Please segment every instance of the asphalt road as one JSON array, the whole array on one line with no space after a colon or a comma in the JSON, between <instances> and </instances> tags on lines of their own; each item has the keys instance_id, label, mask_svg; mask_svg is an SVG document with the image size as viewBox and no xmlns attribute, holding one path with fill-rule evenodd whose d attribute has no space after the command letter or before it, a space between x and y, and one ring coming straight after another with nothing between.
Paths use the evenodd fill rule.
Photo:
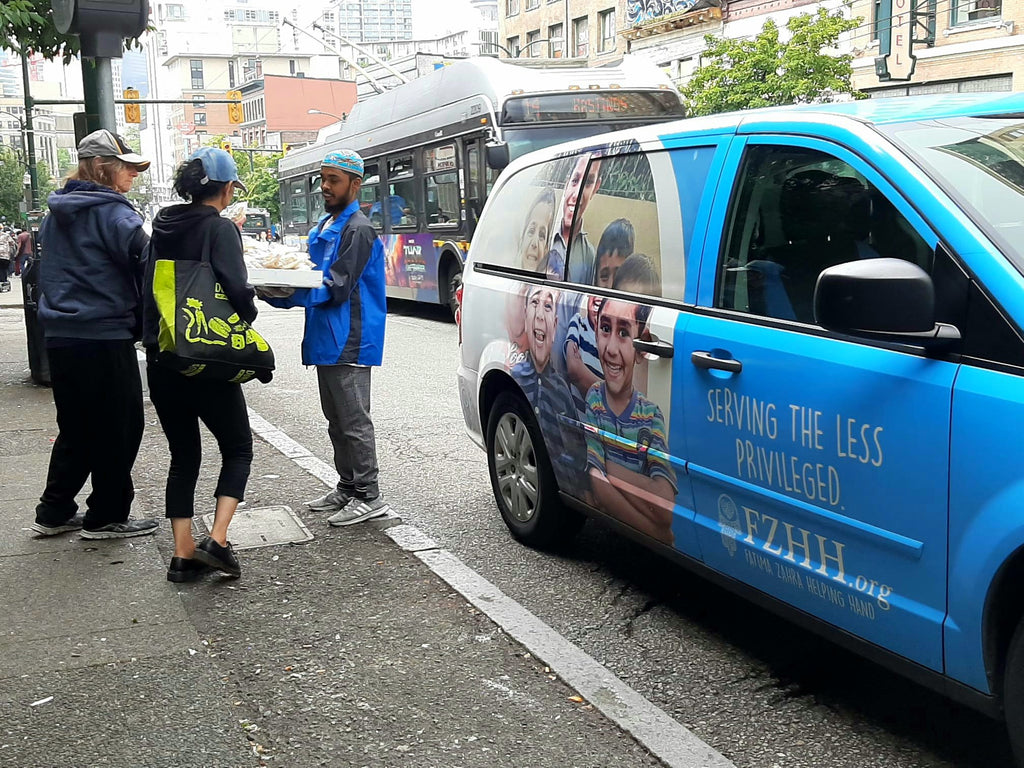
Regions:
<instances>
[{"instance_id":1,"label":"asphalt road","mask_svg":"<svg viewBox=\"0 0 1024 768\"><path fill-rule=\"evenodd\" d=\"M373 373L373 408L380 457L382 490L401 517L418 527L698 735L742 768L806 767L839 768L994 768L1013 764L1003 725L951 702L793 626L590 522L570 550L561 556L535 552L516 543L507 533L492 500L484 454L465 435L455 382L458 331L443 309L391 302L384 365ZM303 318L299 310L276 310L262 304L258 326L275 347L279 368L271 385L250 385L246 390L251 408L330 463L331 451L319 405L315 372L298 363Z\"/></svg>"}]
</instances>

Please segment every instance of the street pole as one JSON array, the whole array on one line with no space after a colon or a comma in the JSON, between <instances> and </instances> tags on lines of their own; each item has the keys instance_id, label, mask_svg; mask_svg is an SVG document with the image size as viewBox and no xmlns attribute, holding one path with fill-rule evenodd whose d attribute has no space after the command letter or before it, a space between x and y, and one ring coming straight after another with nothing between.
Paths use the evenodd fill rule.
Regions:
<instances>
[{"instance_id":1,"label":"street pole","mask_svg":"<svg viewBox=\"0 0 1024 768\"><path fill-rule=\"evenodd\" d=\"M21 58L25 108L25 129L31 192L31 203L30 210L36 210L38 206L38 183L35 150L35 141L32 118L32 100L30 90L30 84L28 62L28 56L23 47L20 52Z\"/></svg>"},{"instance_id":2,"label":"street pole","mask_svg":"<svg viewBox=\"0 0 1024 768\"><path fill-rule=\"evenodd\" d=\"M116 122L111 59L106 57L95 57L95 64L97 95L97 102L96 106L99 117L100 128L116 133Z\"/></svg>"}]
</instances>

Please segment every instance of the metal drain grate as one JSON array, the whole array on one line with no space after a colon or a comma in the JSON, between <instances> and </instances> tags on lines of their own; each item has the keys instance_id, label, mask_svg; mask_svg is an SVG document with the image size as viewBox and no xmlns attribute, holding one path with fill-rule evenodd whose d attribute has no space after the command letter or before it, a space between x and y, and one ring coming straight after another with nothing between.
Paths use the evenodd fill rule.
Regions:
<instances>
[{"instance_id":1,"label":"metal drain grate","mask_svg":"<svg viewBox=\"0 0 1024 768\"><path fill-rule=\"evenodd\" d=\"M229 529L229 538L235 550L242 550L291 543L301 543L311 540L315 537L289 506L274 506L263 508L243 509L236 512ZM201 516L208 530L212 529L214 517L212 513Z\"/></svg>"}]
</instances>

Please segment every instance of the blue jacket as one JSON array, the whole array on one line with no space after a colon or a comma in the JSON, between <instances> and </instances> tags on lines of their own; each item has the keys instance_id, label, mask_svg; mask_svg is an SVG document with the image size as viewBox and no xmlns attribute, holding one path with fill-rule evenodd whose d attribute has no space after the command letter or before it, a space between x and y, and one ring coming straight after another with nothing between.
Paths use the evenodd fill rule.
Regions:
<instances>
[{"instance_id":1,"label":"blue jacket","mask_svg":"<svg viewBox=\"0 0 1024 768\"><path fill-rule=\"evenodd\" d=\"M324 275L323 286L309 289L297 289L289 298L268 300L274 307L304 306L305 310L305 329L302 344L302 362L306 365L353 364L379 366L382 362L386 312L384 246L366 216L360 212L358 201L353 201L332 223L326 214L310 231L308 237L309 258Z\"/></svg>"},{"instance_id":2,"label":"blue jacket","mask_svg":"<svg viewBox=\"0 0 1024 768\"><path fill-rule=\"evenodd\" d=\"M141 284L143 269L140 256L149 239L142 227L142 217L125 197L112 189L89 182L72 180L48 197L50 213L42 222L39 235L41 246L39 317L46 337L97 340L139 339L141 327Z\"/></svg>"}]
</instances>

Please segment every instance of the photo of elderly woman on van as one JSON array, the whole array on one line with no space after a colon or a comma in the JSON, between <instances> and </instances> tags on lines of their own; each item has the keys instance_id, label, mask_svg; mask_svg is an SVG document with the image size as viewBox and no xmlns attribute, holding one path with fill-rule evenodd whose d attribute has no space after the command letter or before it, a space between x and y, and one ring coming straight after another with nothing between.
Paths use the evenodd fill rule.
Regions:
<instances>
[{"instance_id":1,"label":"photo of elderly woman on van","mask_svg":"<svg viewBox=\"0 0 1024 768\"><path fill-rule=\"evenodd\" d=\"M635 389L634 377L639 355L633 344L644 326L649 308L619 299L605 299L598 310L597 345L604 378L591 387L586 398L586 420L587 464L594 504L606 513L655 539L671 545L674 540L672 529L672 512L678 487L674 471L668 459L666 426L661 408Z\"/></svg>"},{"instance_id":2,"label":"photo of elderly woman on van","mask_svg":"<svg viewBox=\"0 0 1024 768\"><path fill-rule=\"evenodd\" d=\"M564 348L567 375L570 382L579 418L583 419L586 407L586 395L590 388L602 378L596 342L597 311L601 298L592 294L584 298L576 315L569 321ZM635 240L634 226L626 219L620 218L611 222L602 234L597 247L594 266L594 286L610 288L620 267L633 252Z\"/></svg>"},{"instance_id":3,"label":"photo of elderly woman on van","mask_svg":"<svg viewBox=\"0 0 1024 768\"><path fill-rule=\"evenodd\" d=\"M526 271L537 272L546 272L556 205L554 191L545 187L536 197L527 212L518 242L518 267ZM506 324L510 345L508 358L509 364L513 365L521 359L528 346L526 335L526 297L528 285L523 282L517 291L509 293L506 300Z\"/></svg>"}]
</instances>

